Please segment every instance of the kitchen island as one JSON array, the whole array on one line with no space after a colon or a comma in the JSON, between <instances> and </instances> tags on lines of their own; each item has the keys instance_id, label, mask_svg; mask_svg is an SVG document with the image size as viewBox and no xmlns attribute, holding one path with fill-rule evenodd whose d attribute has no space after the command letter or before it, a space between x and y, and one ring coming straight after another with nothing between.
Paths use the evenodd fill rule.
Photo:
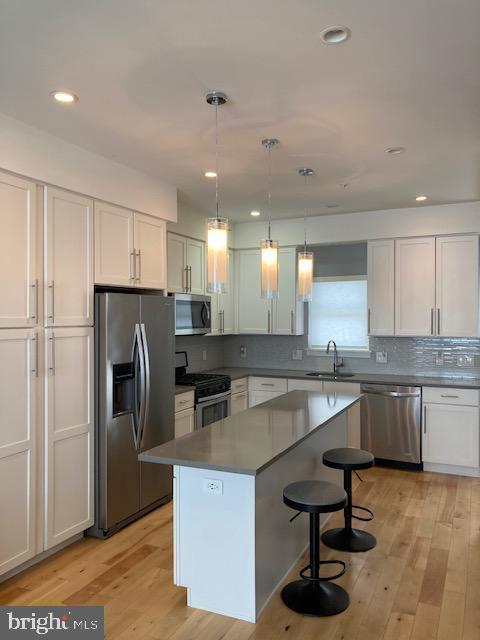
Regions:
<instances>
[{"instance_id":1,"label":"kitchen island","mask_svg":"<svg viewBox=\"0 0 480 640\"><path fill-rule=\"evenodd\" d=\"M282 503L283 488L291 482L308 479L324 479L342 484L341 472L322 466L322 453L328 449L347 446L347 413L360 399L360 395L328 394L310 391L294 391L213 424L203 429L142 453L139 457L144 462L174 465L174 583L187 588L187 602L190 606L248 621L255 622L281 582L308 545L308 518L301 516L290 523L292 512Z\"/></svg>"}]
</instances>

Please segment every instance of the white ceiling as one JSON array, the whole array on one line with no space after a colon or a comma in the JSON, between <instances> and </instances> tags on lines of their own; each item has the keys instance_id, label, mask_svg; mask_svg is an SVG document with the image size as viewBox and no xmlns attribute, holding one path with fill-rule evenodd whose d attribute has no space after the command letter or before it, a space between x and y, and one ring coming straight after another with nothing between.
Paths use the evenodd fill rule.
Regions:
<instances>
[{"instance_id":1,"label":"white ceiling","mask_svg":"<svg viewBox=\"0 0 480 640\"><path fill-rule=\"evenodd\" d=\"M266 152L259 142L265 137L279 137L282 146L273 151L273 217L299 217L307 205L309 215L413 206L416 194L428 194L428 204L480 199L480 1L474 0L74 0L0 0L0 111L81 146L176 184L182 201L207 213L213 211L214 183L202 175L214 164L213 108L205 104L205 92L217 88L226 92L231 101L219 110L221 153L220 189L222 213L237 221L250 220L250 209L266 210ZM353 37L341 46L322 45L318 35L326 26L348 25ZM54 104L48 94L55 88L71 88L81 100L70 108ZM296 169L311 166L317 173L305 186ZM389 157L383 149L401 144L407 153Z\"/></svg>"}]
</instances>

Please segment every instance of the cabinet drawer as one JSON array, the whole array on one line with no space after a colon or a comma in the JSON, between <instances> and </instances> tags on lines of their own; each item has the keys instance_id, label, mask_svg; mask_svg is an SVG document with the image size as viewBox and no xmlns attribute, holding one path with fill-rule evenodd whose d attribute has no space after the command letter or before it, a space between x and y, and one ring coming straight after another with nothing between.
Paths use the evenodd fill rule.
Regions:
<instances>
[{"instance_id":1,"label":"cabinet drawer","mask_svg":"<svg viewBox=\"0 0 480 640\"><path fill-rule=\"evenodd\" d=\"M249 390L268 391L277 391L283 393L287 393L287 379L280 378L262 377L249 377Z\"/></svg>"},{"instance_id":2,"label":"cabinet drawer","mask_svg":"<svg viewBox=\"0 0 480 640\"><path fill-rule=\"evenodd\" d=\"M449 404L458 405L479 406L479 391L474 389L446 388L423 387L423 402L426 403Z\"/></svg>"},{"instance_id":3,"label":"cabinet drawer","mask_svg":"<svg viewBox=\"0 0 480 640\"><path fill-rule=\"evenodd\" d=\"M231 382L231 393L234 394L246 391L247 389L247 378L243 378L241 379L235 380Z\"/></svg>"},{"instance_id":4,"label":"cabinet drawer","mask_svg":"<svg viewBox=\"0 0 480 640\"><path fill-rule=\"evenodd\" d=\"M288 391L299 390L306 390L322 392L323 390L323 382L318 380L310 380L292 379L288 379Z\"/></svg>"},{"instance_id":5,"label":"cabinet drawer","mask_svg":"<svg viewBox=\"0 0 480 640\"><path fill-rule=\"evenodd\" d=\"M183 393L175 396L175 412L177 412L194 406L194 391Z\"/></svg>"}]
</instances>

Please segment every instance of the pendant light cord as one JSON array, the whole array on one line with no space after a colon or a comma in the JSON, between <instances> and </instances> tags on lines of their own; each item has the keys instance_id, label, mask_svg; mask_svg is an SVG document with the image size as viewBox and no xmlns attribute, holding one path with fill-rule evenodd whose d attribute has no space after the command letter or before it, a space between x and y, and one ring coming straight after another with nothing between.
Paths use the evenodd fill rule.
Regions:
<instances>
[{"instance_id":1,"label":"pendant light cord","mask_svg":"<svg viewBox=\"0 0 480 640\"><path fill-rule=\"evenodd\" d=\"M304 212L304 253L308 252L307 251L307 232L306 225L307 211L307 207L305 203ZM307 184L307 175L304 176L305 184L305 193L307 190L306 188Z\"/></svg>"},{"instance_id":2,"label":"pendant light cord","mask_svg":"<svg viewBox=\"0 0 480 640\"><path fill-rule=\"evenodd\" d=\"M215 175L215 188L216 210L216 214L217 220L219 217L219 209L218 186L218 101L215 104Z\"/></svg>"},{"instance_id":3,"label":"pendant light cord","mask_svg":"<svg viewBox=\"0 0 480 640\"><path fill-rule=\"evenodd\" d=\"M269 212L268 227L268 240L271 241L271 184L272 180L271 163L271 144L268 147L268 208Z\"/></svg>"}]
</instances>

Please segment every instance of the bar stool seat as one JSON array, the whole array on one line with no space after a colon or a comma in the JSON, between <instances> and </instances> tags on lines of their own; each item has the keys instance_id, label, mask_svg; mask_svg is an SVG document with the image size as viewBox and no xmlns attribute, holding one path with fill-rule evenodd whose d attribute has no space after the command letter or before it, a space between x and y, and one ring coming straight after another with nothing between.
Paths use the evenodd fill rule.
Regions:
<instances>
[{"instance_id":1,"label":"bar stool seat","mask_svg":"<svg viewBox=\"0 0 480 640\"><path fill-rule=\"evenodd\" d=\"M345 573L346 567L345 563L340 560L321 561L319 556L320 538L320 514L344 509L347 503L347 495L344 489L332 483L321 481L299 481L289 485L284 489L283 498L285 504L299 512L310 513L310 563L300 571L301 579L291 582L284 587L281 594L283 602L291 609L299 613L314 616L330 616L341 612L349 606L349 597L347 592L339 586L328 581L338 578ZM320 577L320 566L326 564L336 564L341 566L341 570L334 575L326 577Z\"/></svg>"},{"instance_id":2,"label":"bar stool seat","mask_svg":"<svg viewBox=\"0 0 480 640\"><path fill-rule=\"evenodd\" d=\"M374 455L368 451L355 448L347 447L332 449L323 454L323 463L331 468L344 470L344 486L347 496L347 504L344 510L344 527L331 529L323 533L322 540L326 546L343 551L358 552L370 550L376 546L376 538L368 532L352 528L352 518L364 521L371 521L374 516L370 509L352 504L352 484L351 473L355 471L369 468L374 465ZM353 509L364 511L369 515L363 517L353 513Z\"/></svg>"}]
</instances>

